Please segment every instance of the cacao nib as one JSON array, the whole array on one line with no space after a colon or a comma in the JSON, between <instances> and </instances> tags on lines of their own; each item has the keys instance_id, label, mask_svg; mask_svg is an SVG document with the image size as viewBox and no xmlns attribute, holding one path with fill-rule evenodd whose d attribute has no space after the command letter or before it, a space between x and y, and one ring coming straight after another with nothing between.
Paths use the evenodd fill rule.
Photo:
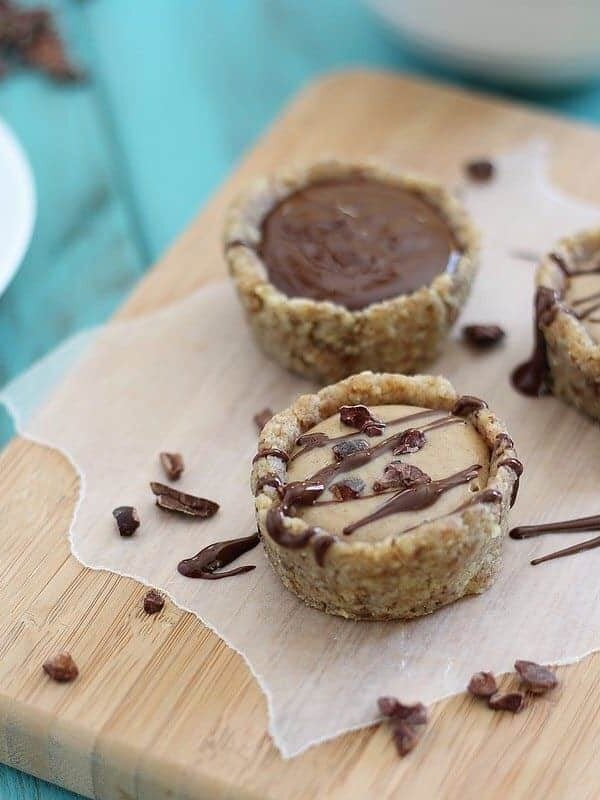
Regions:
<instances>
[{"instance_id":1,"label":"cacao nib","mask_svg":"<svg viewBox=\"0 0 600 800\"><path fill-rule=\"evenodd\" d=\"M165 510L172 511L204 519L211 517L219 510L219 506L216 502L180 491L158 482L151 482L150 484L152 491L156 496L156 504L161 508Z\"/></svg>"},{"instance_id":2,"label":"cacao nib","mask_svg":"<svg viewBox=\"0 0 600 800\"><path fill-rule=\"evenodd\" d=\"M67 652L61 652L45 661L43 665L43 669L49 677L58 682L68 682L72 681L78 676L79 672L77 667L71 655Z\"/></svg>"},{"instance_id":3,"label":"cacao nib","mask_svg":"<svg viewBox=\"0 0 600 800\"><path fill-rule=\"evenodd\" d=\"M332 447L332 451L337 461L341 461L345 458L358 452L365 452L370 449L367 441L363 439L352 439L348 440L342 441Z\"/></svg>"},{"instance_id":4,"label":"cacao nib","mask_svg":"<svg viewBox=\"0 0 600 800\"><path fill-rule=\"evenodd\" d=\"M115 508L112 512L114 518L115 518L119 533L123 537L131 537L140 526L140 520L137 510L131 506L122 506Z\"/></svg>"},{"instance_id":5,"label":"cacao nib","mask_svg":"<svg viewBox=\"0 0 600 800\"><path fill-rule=\"evenodd\" d=\"M159 456L161 464L168 479L172 481L178 480L181 476L185 467L182 455L179 453L161 452Z\"/></svg>"},{"instance_id":6,"label":"cacao nib","mask_svg":"<svg viewBox=\"0 0 600 800\"><path fill-rule=\"evenodd\" d=\"M396 461L389 464L385 467L383 476L373 483L373 488L374 492L378 493L394 488L400 488L405 489L417 485L431 482L431 477L416 466L399 461Z\"/></svg>"},{"instance_id":7,"label":"cacao nib","mask_svg":"<svg viewBox=\"0 0 600 800\"><path fill-rule=\"evenodd\" d=\"M488 159L477 159L469 162L465 165L465 171L468 177L473 181L481 183L490 181L494 177L495 169L493 163Z\"/></svg>"},{"instance_id":8,"label":"cacao nib","mask_svg":"<svg viewBox=\"0 0 600 800\"><path fill-rule=\"evenodd\" d=\"M427 440L425 434L421 431L417 429L407 429L399 438L392 452L394 456L398 456L417 452L424 446Z\"/></svg>"},{"instance_id":9,"label":"cacao nib","mask_svg":"<svg viewBox=\"0 0 600 800\"><path fill-rule=\"evenodd\" d=\"M495 677L491 672L480 671L474 674L471 678L468 685L468 690L473 696L483 698L488 698L497 693L497 685Z\"/></svg>"},{"instance_id":10,"label":"cacao nib","mask_svg":"<svg viewBox=\"0 0 600 800\"><path fill-rule=\"evenodd\" d=\"M474 324L462 327L463 338L471 345L480 349L488 349L499 343L505 336L505 332L499 325L485 324Z\"/></svg>"},{"instance_id":11,"label":"cacao nib","mask_svg":"<svg viewBox=\"0 0 600 800\"><path fill-rule=\"evenodd\" d=\"M344 501L354 499L361 495L366 487L365 481L357 477L345 479L334 484L329 488L331 492L337 500Z\"/></svg>"},{"instance_id":12,"label":"cacao nib","mask_svg":"<svg viewBox=\"0 0 600 800\"><path fill-rule=\"evenodd\" d=\"M527 690L533 693L540 694L547 692L558 685L558 679L555 673L546 666L540 665L534 662L523 660L517 660L514 666Z\"/></svg>"},{"instance_id":13,"label":"cacao nib","mask_svg":"<svg viewBox=\"0 0 600 800\"><path fill-rule=\"evenodd\" d=\"M381 436L386 426L383 421L373 416L369 409L365 405L359 404L357 405L348 405L340 407L340 420L343 424L363 432L368 436Z\"/></svg>"},{"instance_id":14,"label":"cacao nib","mask_svg":"<svg viewBox=\"0 0 600 800\"><path fill-rule=\"evenodd\" d=\"M163 608L165 604L165 600L163 595L154 589L150 589L146 594L143 601L144 610L147 614L152 615L160 612Z\"/></svg>"}]
</instances>

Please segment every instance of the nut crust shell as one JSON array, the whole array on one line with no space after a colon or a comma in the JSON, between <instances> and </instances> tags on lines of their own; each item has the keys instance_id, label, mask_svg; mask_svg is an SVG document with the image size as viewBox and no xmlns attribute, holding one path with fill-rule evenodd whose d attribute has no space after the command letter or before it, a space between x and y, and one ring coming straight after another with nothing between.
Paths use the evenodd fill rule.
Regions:
<instances>
[{"instance_id":1,"label":"nut crust shell","mask_svg":"<svg viewBox=\"0 0 600 800\"><path fill-rule=\"evenodd\" d=\"M478 266L479 238L461 205L438 184L418 178L399 174L373 163L348 163L332 160L256 181L229 209L224 232L226 260L255 339L264 352L287 369L322 382L331 382L365 369L411 373L420 370L436 357L467 297ZM394 184L420 194L442 214L463 250L454 271L441 273L433 282L412 293L399 296L353 311L335 303L285 295L270 282L265 266L256 250L260 243L262 222L271 209L288 195L316 181L357 176Z\"/></svg>"},{"instance_id":2,"label":"nut crust shell","mask_svg":"<svg viewBox=\"0 0 600 800\"><path fill-rule=\"evenodd\" d=\"M594 341L582 323L560 303L548 322L540 325L546 344L553 393L589 416L600 421L600 343ZM600 252L600 228L587 231L561 240L552 252L561 255L567 264L575 261L577 252L583 247ZM547 287L555 290L561 295L565 288L567 278L549 254L541 261L536 274L536 287Z\"/></svg>"},{"instance_id":3,"label":"nut crust shell","mask_svg":"<svg viewBox=\"0 0 600 800\"><path fill-rule=\"evenodd\" d=\"M389 620L416 617L427 614L466 595L483 592L492 582L500 562L502 543L507 534L510 501L516 477L510 467L497 465L500 460L517 455L511 447L492 455L494 442L498 434L507 432L504 425L489 408L470 414L469 420L490 447L491 459L488 481L484 489L495 489L501 493L501 503L475 504L461 511L420 525L411 531L375 542L337 538L326 553L323 566L318 565L311 547L296 549L282 547L271 538L266 528L266 516L269 509L279 504L279 495L271 486L264 486L255 497L257 522L269 561L285 585L308 605L329 613L353 619ZM341 405L363 403L367 405L404 404L450 411L459 396L446 378L431 376L407 376L366 372L345 379L316 393L302 396L288 409L277 415L264 427L259 440L259 451L274 447L290 454L299 435L337 412ZM286 464L279 458L267 456L255 461L252 472L252 488L255 492L259 480L269 474L276 474L286 483ZM286 518L288 532L300 535L309 527L301 518Z\"/></svg>"}]
</instances>

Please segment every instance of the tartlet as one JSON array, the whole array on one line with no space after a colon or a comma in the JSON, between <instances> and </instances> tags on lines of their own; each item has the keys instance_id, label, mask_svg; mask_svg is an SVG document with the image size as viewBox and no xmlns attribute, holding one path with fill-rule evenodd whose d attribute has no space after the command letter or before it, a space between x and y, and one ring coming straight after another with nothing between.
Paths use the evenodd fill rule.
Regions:
<instances>
[{"instance_id":1,"label":"tartlet","mask_svg":"<svg viewBox=\"0 0 600 800\"><path fill-rule=\"evenodd\" d=\"M258 181L230 207L225 226L224 244L227 262L255 338L265 352L285 367L321 382L330 382L365 369L402 372L418 372L437 355L468 294L479 261L478 237L462 206L440 186L427 180L398 174L379 166L328 161Z\"/></svg>"},{"instance_id":2,"label":"tartlet","mask_svg":"<svg viewBox=\"0 0 600 800\"><path fill-rule=\"evenodd\" d=\"M253 462L252 481L258 526L269 561L286 586L310 606L347 618L383 620L409 618L426 614L465 595L479 593L489 586L497 570L506 533L508 510L515 498L522 467L503 423L477 398L459 396L446 378L426 376L413 377L365 372L300 398L288 409L272 418L261 433L258 452Z\"/></svg>"},{"instance_id":3,"label":"tartlet","mask_svg":"<svg viewBox=\"0 0 600 800\"><path fill-rule=\"evenodd\" d=\"M535 329L537 340L532 358L515 372L515 383L526 393L534 395L548 390L595 419L600 419L600 228L562 239L557 247L541 261L536 276Z\"/></svg>"}]
</instances>

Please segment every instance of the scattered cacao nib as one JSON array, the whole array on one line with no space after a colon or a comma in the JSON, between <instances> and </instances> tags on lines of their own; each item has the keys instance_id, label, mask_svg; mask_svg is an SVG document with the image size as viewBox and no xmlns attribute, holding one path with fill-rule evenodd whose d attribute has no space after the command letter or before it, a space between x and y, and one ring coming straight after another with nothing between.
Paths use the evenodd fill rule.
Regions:
<instances>
[{"instance_id":1,"label":"scattered cacao nib","mask_svg":"<svg viewBox=\"0 0 600 800\"><path fill-rule=\"evenodd\" d=\"M406 705L400 702L397 698L389 696L379 697L377 702L379 710L384 716L388 717L392 732L392 736L399 755L404 756L414 748L418 741L418 736L415 730L415 726L427 724L428 719L427 708L421 703Z\"/></svg>"},{"instance_id":2,"label":"scattered cacao nib","mask_svg":"<svg viewBox=\"0 0 600 800\"><path fill-rule=\"evenodd\" d=\"M369 445L367 441L363 439L352 439L348 440L342 441L332 447L332 451L337 461L340 461L349 456L355 453L370 450Z\"/></svg>"},{"instance_id":3,"label":"scattered cacao nib","mask_svg":"<svg viewBox=\"0 0 600 800\"><path fill-rule=\"evenodd\" d=\"M112 513L116 521L119 533L123 537L131 537L140 526L140 520L137 510L131 506L122 506L114 509Z\"/></svg>"},{"instance_id":4,"label":"scattered cacao nib","mask_svg":"<svg viewBox=\"0 0 600 800\"><path fill-rule=\"evenodd\" d=\"M151 588L146 594L143 601L144 610L147 614L152 615L160 612L163 608L165 604L165 600L162 594Z\"/></svg>"},{"instance_id":5,"label":"scattered cacao nib","mask_svg":"<svg viewBox=\"0 0 600 800\"><path fill-rule=\"evenodd\" d=\"M497 693L498 689L495 677L491 672L480 671L474 674L470 680L467 689L473 696L483 698L488 698Z\"/></svg>"},{"instance_id":6,"label":"scattered cacao nib","mask_svg":"<svg viewBox=\"0 0 600 800\"><path fill-rule=\"evenodd\" d=\"M493 163L487 159L477 159L469 162L465 165L465 172L470 180L481 183L490 181L494 177L495 169Z\"/></svg>"},{"instance_id":7,"label":"scattered cacao nib","mask_svg":"<svg viewBox=\"0 0 600 800\"><path fill-rule=\"evenodd\" d=\"M273 417L273 412L271 408L265 407L253 416L253 420L258 429L260 433L269 420Z\"/></svg>"},{"instance_id":8,"label":"scattered cacao nib","mask_svg":"<svg viewBox=\"0 0 600 800\"><path fill-rule=\"evenodd\" d=\"M395 720L392 724L392 735L395 746L399 756L404 757L414 749L418 743L419 738L413 727L408 723L401 720Z\"/></svg>"},{"instance_id":9,"label":"scattered cacao nib","mask_svg":"<svg viewBox=\"0 0 600 800\"><path fill-rule=\"evenodd\" d=\"M71 655L67 652L61 652L45 661L43 664L43 669L49 677L58 682L69 682L74 680L78 675L79 671Z\"/></svg>"},{"instance_id":10,"label":"scattered cacao nib","mask_svg":"<svg viewBox=\"0 0 600 800\"><path fill-rule=\"evenodd\" d=\"M161 452L159 456L161 464L168 479L172 481L178 480L181 476L185 467L183 458L181 453Z\"/></svg>"},{"instance_id":11,"label":"scattered cacao nib","mask_svg":"<svg viewBox=\"0 0 600 800\"><path fill-rule=\"evenodd\" d=\"M180 491L158 482L150 482L151 491L156 495L156 504L162 509L204 519L211 517L219 510L219 506L216 502Z\"/></svg>"},{"instance_id":12,"label":"scattered cacao nib","mask_svg":"<svg viewBox=\"0 0 600 800\"><path fill-rule=\"evenodd\" d=\"M479 349L488 349L499 343L505 336L505 332L500 326L491 324L474 324L462 327L463 338L471 345Z\"/></svg>"},{"instance_id":13,"label":"scattered cacao nib","mask_svg":"<svg viewBox=\"0 0 600 800\"><path fill-rule=\"evenodd\" d=\"M527 691L537 694L542 694L557 686L559 681L555 673L546 666L540 665L534 662L523 660L517 660L514 666L522 681Z\"/></svg>"},{"instance_id":14,"label":"scattered cacao nib","mask_svg":"<svg viewBox=\"0 0 600 800\"><path fill-rule=\"evenodd\" d=\"M419 484L431 483L431 477L416 466L399 461L395 461L385 466L383 476L374 482L373 487L374 492L379 493L394 488L398 488L407 489Z\"/></svg>"},{"instance_id":15,"label":"scattered cacao nib","mask_svg":"<svg viewBox=\"0 0 600 800\"><path fill-rule=\"evenodd\" d=\"M386 426L385 422L373 416L369 409L365 405L359 404L357 405L345 405L340 408L340 420L343 424L356 429L364 433L370 437L377 436L381 436Z\"/></svg>"},{"instance_id":16,"label":"scattered cacao nib","mask_svg":"<svg viewBox=\"0 0 600 800\"><path fill-rule=\"evenodd\" d=\"M427 708L420 702L413 704L404 704L394 697L390 696L384 696L379 698L377 702L380 711L384 716L404 721L412 725L422 725L427 723L428 719Z\"/></svg>"},{"instance_id":17,"label":"scattered cacao nib","mask_svg":"<svg viewBox=\"0 0 600 800\"><path fill-rule=\"evenodd\" d=\"M384 716L391 717L395 715L400 706L400 703L397 698L390 696L385 696L378 698L377 703L380 711Z\"/></svg>"},{"instance_id":18,"label":"scattered cacao nib","mask_svg":"<svg viewBox=\"0 0 600 800\"><path fill-rule=\"evenodd\" d=\"M67 54L50 12L44 8L23 8L10 0L1 0L0 5L0 59L3 65L25 65L44 73L55 80L62 82L80 80L84 74L73 65Z\"/></svg>"},{"instance_id":19,"label":"scattered cacao nib","mask_svg":"<svg viewBox=\"0 0 600 800\"><path fill-rule=\"evenodd\" d=\"M345 479L334 484L330 487L331 492L337 500L344 501L354 499L361 495L366 487L365 481L357 477Z\"/></svg>"},{"instance_id":20,"label":"scattered cacao nib","mask_svg":"<svg viewBox=\"0 0 600 800\"><path fill-rule=\"evenodd\" d=\"M398 456L417 452L424 446L427 440L425 434L421 431L417 429L407 429L398 440L396 445L392 451L394 456Z\"/></svg>"},{"instance_id":21,"label":"scattered cacao nib","mask_svg":"<svg viewBox=\"0 0 600 800\"><path fill-rule=\"evenodd\" d=\"M524 696L522 692L516 692L504 693L498 692L488 698L488 706L494 710L505 710L514 713L520 712L524 706Z\"/></svg>"}]
</instances>

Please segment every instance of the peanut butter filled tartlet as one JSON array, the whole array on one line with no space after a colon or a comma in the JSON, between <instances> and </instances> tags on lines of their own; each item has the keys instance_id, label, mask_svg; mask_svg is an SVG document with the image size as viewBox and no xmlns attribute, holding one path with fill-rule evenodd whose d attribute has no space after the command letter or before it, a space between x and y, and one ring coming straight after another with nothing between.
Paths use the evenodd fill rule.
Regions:
<instances>
[{"instance_id":1,"label":"peanut butter filled tartlet","mask_svg":"<svg viewBox=\"0 0 600 800\"><path fill-rule=\"evenodd\" d=\"M305 170L260 181L232 206L225 226L226 259L259 346L282 365L303 375L323 381L335 380L366 368L407 372L418 371L436 356L467 295L477 266L477 236L459 204L440 185L396 174L374 166L330 162L318 164Z\"/></svg>"},{"instance_id":2,"label":"peanut butter filled tartlet","mask_svg":"<svg viewBox=\"0 0 600 800\"><path fill-rule=\"evenodd\" d=\"M467 594L481 592L491 583L498 565L510 507L515 499L522 468L505 427L478 397L459 397L445 378L362 373L328 387L317 394L303 396L288 410L275 416L263 429L252 473L258 525L271 564L286 585L309 605L333 614L359 619L398 619L424 615Z\"/></svg>"}]
</instances>

